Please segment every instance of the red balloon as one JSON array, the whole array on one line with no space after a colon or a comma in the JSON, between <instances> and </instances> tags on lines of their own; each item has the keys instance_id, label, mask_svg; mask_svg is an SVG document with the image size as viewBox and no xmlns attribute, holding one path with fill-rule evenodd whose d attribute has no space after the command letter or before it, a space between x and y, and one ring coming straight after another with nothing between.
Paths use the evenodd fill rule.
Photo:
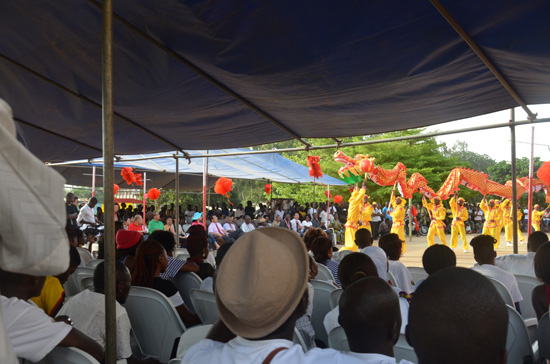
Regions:
<instances>
[{"instance_id":1,"label":"red balloon","mask_svg":"<svg viewBox=\"0 0 550 364\"><path fill-rule=\"evenodd\" d=\"M325 196L329 199L333 197L332 196L330 192L330 190L329 192L328 190L324 192Z\"/></svg>"},{"instance_id":2,"label":"red balloon","mask_svg":"<svg viewBox=\"0 0 550 364\"><path fill-rule=\"evenodd\" d=\"M361 171L365 173L371 173L374 167L374 163L369 159L365 159L361 162L360 167Z\"/></svg>"},{"instance_id":3,"label":"red balloon","mask_svg":"<svg viewBox=\"0 0 550 364\"><path fill-rule=\"evenodd\" d=\"M343 201L343 197L341 195L338 195L334 196L334 202L338 204L339 204Z\"/></svg>"},{"instance_id":4,"label":"red balloon","mask_svg":"<svg viewBox=\"0 0 550 364\"><path fill-rule=\"evenodd\" d=\"M116 195L119 189L119 186L116 184L114 184L114 194Z\"/></svg>"},{"instance_id":5,"label":"red balloon","mask_svg":"<svg viewBox=\"0 0 550 364\"><path fill-rule=\"evenodd\" d=\"M272 185L268 183L269 184L265 184L264 187L264 189L266 194L270 194L271 193Z\"/></svg>"},{"instance_id":6,"label":"red balloon","mask_svg":"<svg viewBox=\"0 0 550 364\"><path fill-rule=\"evenodd\" d=\"M121 172L121 175L128 185L131 185L134 181L134 175L133 171L131 167L124 167Z\"/></svg>"},{"instance_id":7,"label":"red balloon","mask_svg":"<svg viewBox=\"0 0 550 364\"><path fill-rule=\"evenodd\" d=\"M216 182L214 189L215 192L222 195L226 195L231 191L232 185L233 183L231 179L224 177L220 177Z\"/></svg>"}]
</instances>

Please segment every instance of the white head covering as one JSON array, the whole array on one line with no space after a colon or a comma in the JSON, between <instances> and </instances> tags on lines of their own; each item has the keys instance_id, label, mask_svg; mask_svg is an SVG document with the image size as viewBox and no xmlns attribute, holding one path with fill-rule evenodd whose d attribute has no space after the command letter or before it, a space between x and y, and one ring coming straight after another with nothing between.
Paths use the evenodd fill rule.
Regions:
<instances>
[{"instance_id":1,"label":"white head covering","mask_svg":"<svg viewBox=\"0 0 550 364\"><path fill-rule=\"evenodd\" d=\"M16 140L16 129L11 108L4 100L0 99L0 215L2 219L0 226L0 267L7 271L41 276L48 275L56 275L66 271L69 265L69 245L67 235L65 231L66 215L64 204L64 178L51 168L46 166Z\"/></svg>"},{"instance_id":2,"label":"white head covering","mask_svg":"<svg viewBox=\"0 0 550 364\"><path fill-rule=\"evenodd\" d=\"M387 256L384 250L378 247L374 246L366 246L361 252L369 256L372 260L376 266L379 277L387 281L388 263Z\"/></svg>"}]
</instances>

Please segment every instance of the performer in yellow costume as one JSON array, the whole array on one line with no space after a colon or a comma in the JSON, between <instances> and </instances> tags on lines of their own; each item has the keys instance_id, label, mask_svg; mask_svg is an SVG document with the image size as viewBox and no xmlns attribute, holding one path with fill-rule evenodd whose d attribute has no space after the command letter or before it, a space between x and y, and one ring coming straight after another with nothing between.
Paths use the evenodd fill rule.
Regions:
<instances>
[{"instance_id":1,"label":"performer in yellow costume","mask_svg":"<svg viewBox=\"0 0 550 364\"><path fill-rule=\"evenodd\" d=\"M464 222L468 220L468 212L466 207L464 207L464 202L465 202L463 198L459 198L455 201L454 195L449 202L452 212L453 218L452 222L451 237L451 248L453 249L457 247L458 239L458 235L460 234L463 244L464 253L468 251L468 243L466 238L466 234Z\"/></svg>"},{"instance_id":2,"label":"performer in yellow costume","mask_svg":"<svg viewBox=\"0 0 550 364\"><path fill-rule=\"evenodd\" d=\"M540 225L543 217L546 212L546 210L541 210L540 206L538 204L534 206L534 210L532 212L532 226L535 232L536 231L540 231Z\"/></svg>"},{"instance_id":3,"label":"performer in yellow costume","mask_svg":"<svg viewBox=\"0 0 550 364\"><path fill-rule=\"evenodd\" d=\"M371 233L372 234L371 224L370 223L372 219L372 213L374 208L369 202L369 196L365 195L361 209L362 227L359 228L364 228L368 229Z\"/></svg>"},{"instance_id":4,"label":"performer in yellow costume","mask_svg":"<svg viewBox=\"0 0 550 364\"><path fill-rule=\"evenodd\" d=\"M444 232L445 225L444 221L446 216L446 210L441 203L439 196L435 196L433 200L431 200L429 204L423 196L422 201L423 205L430 213L431 221L427 236L427 240L429 245L430 246L434 245L434 240L436 233L443 245L447 246L446 241L445 230Z\"/></svg>"},{"instance_id":5,"label":"performer in yellow costume","mask_svg":"<svg viewBox=\"0 0 550 364\"><path fill-rule=\"evenodd\" d=\"M406 240L404 231L405 225L404 219L406 211L404 206L406 202L400 197L395 197L393 193L390 201L393 211L389 214L392 218L393 223L390 232L397 234L402 242L402 249L401 254L403 255L406 250Z\"/></svg>"},{"instance_id":6,"label":"performer in yellow costume","mask_svg":"<svg viewBox=\"0 0 550 364\"><path fill-rule=\"evenodd\" d=\"M495 201L495 210L496 208L495 218L496 226L493 231L494 235L492 236L496 239L495 250L498 249L500 242L500 238L502 229L505 223L504 215L505 215L506 210L506 206L503 206L503 201Z\"/></svg>"},{"instance_id":7,"label":"performer in yellow costume","mask_svg":"<svg viewBox=\"0 0 550 364\"><path fill-rule=\"evenodd\" d=\"M482 234L486 235L490 235L494 237L494 231L497 225L495 218L496 212L495 204L494 200L490 200L488 205L485 196L480 204L480 209L484 212L485 216L485 221L483 227Z\"/></svg>"},{"instance_id":8,"label":"performer in yellow costume","mask_svg":"<svg viewBox=\"0 0 550 364\"><path fill-rule=\"evenodd\" d=\"M520 245L524 243L524 238L522 234L522 232L520 228L519 221L521 221L522 217L523 217L523 213L522 213L519 208L517 211L517 227L518 237L520 241ZM510 211L511 218L512 220L512 215L513 211ZM513 236L513 231L511 233ZM512 240L511 238L510 240Z\"/></svg>"},{"instance_id":9,"label":"performer in yellow costume","mask_svg":"<svg viewBox=\"0 0 550 364\"><path fill-rule=\"evenodd\" d=\"M339 250L348 250L357 251L357 246L355 243L355 235L358 228L358 222L361 217L361 208L364 196L366 191L365 182L363 182L362 188L355 188L351 195L349 200L348 215L347 220L345 226L345 246Z\"/></svg>"}]
</instances>

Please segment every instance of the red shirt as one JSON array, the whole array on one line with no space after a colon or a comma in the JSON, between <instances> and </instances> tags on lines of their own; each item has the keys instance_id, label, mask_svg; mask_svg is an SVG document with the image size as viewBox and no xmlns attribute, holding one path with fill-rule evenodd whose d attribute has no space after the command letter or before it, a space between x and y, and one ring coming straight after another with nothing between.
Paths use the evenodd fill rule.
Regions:
<instances>
[{"instance_id":1,"label":"red shirt","mask_svg":"<svg viewBox=\"0 0 550 364\"><path fill-rule=\"evenodd\" d=\"M143 229L144 228L137 225L133 222L128 226L128 230L135 231L142 233Z\"/></svg>"}]
</instances>

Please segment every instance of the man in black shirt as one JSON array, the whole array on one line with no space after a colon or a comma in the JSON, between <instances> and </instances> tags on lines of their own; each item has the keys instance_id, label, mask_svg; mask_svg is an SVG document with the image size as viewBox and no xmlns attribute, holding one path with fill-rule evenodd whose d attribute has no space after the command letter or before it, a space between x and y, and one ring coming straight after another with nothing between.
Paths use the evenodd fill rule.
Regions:
<instances>
[{"instance_id":1,"label":"man in black shirt","mask_svg":"<svg viewBox=\"0 0 550 364\"><path fill-rule=\"evenodd\" d=\"M73 228L74 229L78 229L78 225L76 220L78 216L78 210L76 206L74 204L74 197L75 197L73 193L68 193L66 196L66 207L67 221L67 225Z\"/></svg>"}]
</instances>

